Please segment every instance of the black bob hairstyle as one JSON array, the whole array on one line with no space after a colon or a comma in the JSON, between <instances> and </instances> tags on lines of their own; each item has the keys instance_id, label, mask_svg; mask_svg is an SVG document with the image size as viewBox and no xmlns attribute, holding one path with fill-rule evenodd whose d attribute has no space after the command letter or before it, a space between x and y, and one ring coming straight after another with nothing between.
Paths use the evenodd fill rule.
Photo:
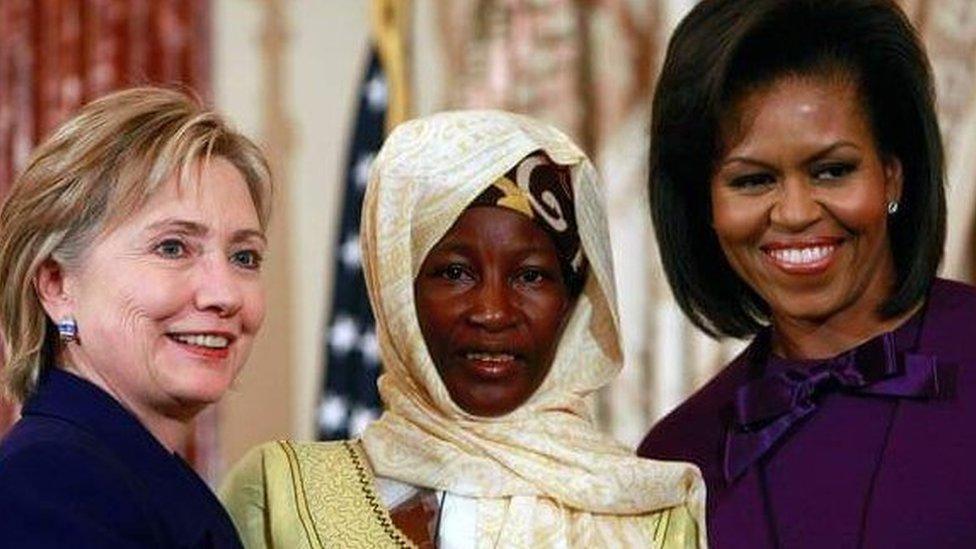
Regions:
<instances>
[{"instance_id":1,"label":"black bob hairstyle","mask_svg":"<svg viewBox=\"0 0 976 549\"><path fill-rule=\"evenodd\" d=\"M904 180L899 212L887 221L897 275L894 291L879 311L888 318L903 313L923 299L934 278L943 254L946 216L943 149L935 112L931 69L920 41L903 12L892 0L702 0L679 25L670 42L655 93L652 115L649 186L652 215L666 275L677 301L694 324L712 336L744 337L756 333L768 322L769 306L736 274L724 256L711 223L710 181L721 150L720 123L743 95L785 76L826 77L841 75L856 84L882 157L900 159Z\"/></svg>"}]
</instances>

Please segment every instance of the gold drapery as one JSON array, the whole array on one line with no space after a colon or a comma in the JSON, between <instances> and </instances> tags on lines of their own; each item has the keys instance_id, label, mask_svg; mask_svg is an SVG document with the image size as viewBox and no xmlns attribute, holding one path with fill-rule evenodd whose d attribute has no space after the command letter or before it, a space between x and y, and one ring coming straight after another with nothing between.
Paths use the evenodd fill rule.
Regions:
<instances>
[{"instance_id":1,"label":"gold drapery","mask_svg":"<svg viewBox=\"0 0 976 549\"><path fill-rule=\"evenodd\" d=\"M394 127L409 118L411 111L409 58L411 4L411 0L372 0L370 15L372 29L377 51L387 79L388 101L385 127L387 134Z\"/></svg>"}]
</instances>

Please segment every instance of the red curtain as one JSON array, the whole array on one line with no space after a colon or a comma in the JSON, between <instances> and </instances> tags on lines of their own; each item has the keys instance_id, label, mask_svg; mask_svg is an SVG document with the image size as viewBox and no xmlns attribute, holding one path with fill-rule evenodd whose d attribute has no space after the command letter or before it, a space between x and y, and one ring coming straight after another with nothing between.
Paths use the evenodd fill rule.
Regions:
<instances>
[{"instance_id":1,"label":"red curtain","mask_svg":"<svg viewBox=\"0 0 976 549\"><path fill-rule=\"evenodd\" d=\"M0 201L5 197L15 176L24 165L33 147L80 106L110 91L139 84L159 84L191 90L207 101L211 96L210 67L210 0L1 0L0 5ZM196 443L187 452L201 472L208 473L213 464L214 418L211 414L200 421ZM0 433L8 426L15 414L11 405L0 402Z\"/></svg>"}]
</instances>

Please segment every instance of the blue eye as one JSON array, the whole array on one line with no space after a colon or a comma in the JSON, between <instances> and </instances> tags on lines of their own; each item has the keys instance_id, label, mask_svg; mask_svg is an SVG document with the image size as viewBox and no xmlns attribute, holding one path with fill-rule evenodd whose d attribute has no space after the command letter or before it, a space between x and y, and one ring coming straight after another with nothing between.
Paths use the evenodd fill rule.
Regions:
<instances>
[{"instance_id":1,"label":"blue eye","mask_svg":"<svg viewBox=\"0 0 976 549\"><path fill-rule=\"evenodd\" d=\"M232 262L246 269L253 270L258 270L262 264L263 258L256 250L243 250L232 254L231 259Z\"/></svg>"},{"instance_id":2,"label":"blue eye","mask_svg":"<svg viewBox=\"0 0 976 549\"><path fill-rule=\"evenodd\" d=\"M187 247L183 242L177 239L167 239L159 243L155 248L155 252L162 257L172 259L178 259L187 256Z\"/></svg>"}]
</instances>

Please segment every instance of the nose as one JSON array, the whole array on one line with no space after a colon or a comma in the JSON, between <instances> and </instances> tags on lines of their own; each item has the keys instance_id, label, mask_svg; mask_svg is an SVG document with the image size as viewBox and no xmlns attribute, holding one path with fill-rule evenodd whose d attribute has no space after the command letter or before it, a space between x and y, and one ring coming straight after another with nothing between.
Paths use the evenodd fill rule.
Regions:
<instances>
[{"instance_id":1,"label":"nose","mask_svg":"<svg viewBox=\"0 0 976 549\"><path fill-rule=\"evenodd\" d=\"M468 318L470 323L487 331L496 332L503 331L514 326L517 320L517 314L513 299L512 292L505 280L498 280L484 279L478 287L473 306L470 310Z\"/></svg>"},{"instance_id":2,"label":"nose","mask_svg":"<svg viewBox=\"0 0 976 549\"><path fill-rule=\"evenodd\" d=\"M230 317L237 313L242 305L242 294L237 277L228 261L215 255L207 258L200 263L200 270L195 278L196 287L194 297L195 305L198 310L215 312L221 317Z\"/></svg>"},{"instance_id":3,"label":"nose","mask_svg":"<svg viewBox=\"0 0 976 549\"><path fill-rule=\"evenodd\" d=\"M792 177L785 180L770 212L770 220L773 225L784 230L792 232L801 231L818 221L822 215L822 206L816 199L813 186L802 177Z\"/></svg>"}]
</instances>

